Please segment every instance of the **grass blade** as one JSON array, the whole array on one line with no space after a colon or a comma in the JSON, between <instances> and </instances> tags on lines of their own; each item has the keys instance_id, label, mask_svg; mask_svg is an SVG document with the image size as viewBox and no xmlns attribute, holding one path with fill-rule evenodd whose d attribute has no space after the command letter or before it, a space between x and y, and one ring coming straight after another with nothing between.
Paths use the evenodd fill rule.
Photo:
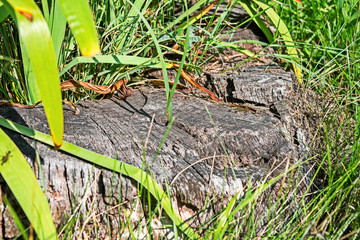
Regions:
<instances>
[{"instance_id":1,"label":"grass blade","mask_svg":"<svg viewBox=\"0 0 360 240\"><path fill-rule=\"evenodd\" d=\"M124 23L125 28L122 33L122 37L121 42L119 45L119 49L123 49L125 44L128 44L134 36L138 27L139 22L138 19L138 14L136 10L137 9L141 10L142 6L143 6L145 1L143 0L136 0L130 10Z\"/></svg>"},{"instance_id":2,"label":"grass blade","mask_svg":"<svg viewBox=\"0 0 360 240\"><path fill-rule=\"evenodd\" d=\"M22 223L15 210L12 206L8 200L4 195L2 199L2 200L5 206L7 206L9 212L12 218L16 224L20 232L22 237L24 240L28 240L30 238L27 235L26 231Z\"/></svg>"},{"instance_id":3,"label":"grass blade","mask_svg":"<svg viewBox=\"0 0 360 240\"><path fill-rule=\"evenodd\" d=\"M32 170L19 149L17 147L5 133L4 131L0 129L0 137L1 141L0 150L0 155L1 159L0 170L1 174L19 203L37 234L40 239L57 239L57 235L56 231L47 201L42 191Z\"/></svg>"},{"instance_id":4,"label":"grass blade","mask_svg":"<svg viewBox=\"0 0 360 240\"><path fill-rule=\"evenodd\" d=\"M30 104L34 104L37 102L41 101L41 97L39 89L37 85L36 80L33 69L32 68L29 56L28 56L26 48L22 40L20 38L20 44L22 51L21 50L22 57L22 61L24 69L25 78L27 89L26 87L29 103Z\"/></svg>"},{"instance_id":5,"label":"grass blade","mask_svg":"<svg viewBox=\"0 0 360 240\"><path fill-rule=\"evenodd\" d=\"M246 0L239 0L239 2L241 5L250 16L253 20L258 26L265 35L269 42L272 43L274 39L272 34L263 21L260 17L256 10L252 7L250 1Z\"/></svg>"},{"instance_id":6,"label":"grass blade","mask_svg":"<svg viewBox=\"0 0 360 240\"><path fill-rule=\"evenodd\" d=\"M219 0L215 0L214 2L209 5L205 8L200 11L200 13L192 17L187 21L184 22L177 27L177 31L176 31L178 35L182 35L182 32L198 20L200 19L207 13L217 4L218 4Z\"/></svg>"},{"instance_id":7,"label":"grass blade","mask_svg":"<svg viewBox=\"0 0 360 240\"><path fill-rule=\"evenodd\" d=\"M244 193L241 191L240 190L237 194L232 197L227 206L220 216L218 221L216 230L215 230L213 239L223 239L223 236L227 228L226 227L228 223L230 217L228 216L230 215L232 210L235 206L236 204L236 200Z\"/></svg>"},{"instance_id":8,"label":"grass blade","mask_svg":"<svg viewBox=\"0 0 360 240\"><path fill-rule=\"evenodd\" d=\"M128 0L126 0L138 14L140 18L141 19L148 30L152 38L159 57L164 79L165 84L165 88L167 99L167 103L168 107L170 105L169 109L165 113L165 115L168 111L170 120L172 117L172 112L170 100L169 98L170 94L169 80L166 68L166 65L163 54L158 41L155 33L147 20L137 7L131 2Z\"/></svg>"},{"instance_id":9,"label":"grass blade","mask_svg":"<svg viewBox=\"0 0 360 240\"><path fill-rule=\"evenodd\" d=\"M200 0L195 4L187 11L182 14L173 21L168 24L166 28L162 30L162 33L166 33L166 32L177 24L181 22L184 19L189 16L194 12L198 10L201 6L209 1L210 0Z\"/></svg>"},{"instance_id":10,"label":"grass blade","mask_svg":"<svg viewBox=\"0 0 360 240\"><path fill-rule=\"evenodd\" d=\"M257 54L255 54L248 50L237 45L233 43L230 43L219 41L218 40L216 48L217 47L226 47L230 49L234 50L247 56L251 58L259 60L259 57L258 59Z\"/></svg>"},{"instance_id":11,"label":"grass blade","mask_svg":"<svg viewBox=\"0 0 360 240\"><path fill-rule=\"evenodd\" d=\"M298 58L297 50L295 46L289 30L286 25L279 16L274 10L273 8L262 2L257 0L253 1L260 6L265 12L271 20L276 27L285 42L286 47L290 56L297 58ZM296 76L300 84L301 82L302 84L301 68L295 64L293 64L293 68Z\"/></svg>"},{"instance_id":12,"label":"grass blade","mask_svg":"<svg viewBox=\"0 0 360 240\"><path fill-rule=\"evenodd\" d=\"M64 69L60 72L60 76L61 76L68 71L74 66L81 63L104 63L111 64L132 65L139 66L141 65L149 67L157 68L161 68L162 66L161 62L160 61L156 59L139 57L122 55L99 55L91 58L89 57L78 57L73 60L63 68ZM169 63L165 63L165 68L171 68L173 64Z\"/></svg>"},{"instance_id":13,"label":"grass blade","mask_svg":"<svg viewBox=\"0 0 360 240\"><path fill-rule=\"evenodd\" d=\"M66 19L61 10L61 8L58 2L56 0L51 9L50 19L49 26L53 43L55 52L55 54L58 66L60 65L62 60L60 54L62 46L64 40L66 25Z\"/></svg>"},{"instance_id":14,"label":"grass blade","mask_svg":"<svg viewBox=\"0 0 360 240\"><path fill-rule=\"evenodd\" d=\"M58 2L61 8L63 13L66 18L74 36L80 48L82 55L87 56L93 56L100 53L100 48L95 27L90 8L86 0L78 0L74 1L70 0L59 0Z\"/></svg>"},{"instance_id":15,"label":"grass blade","mask_svg":"<svg viewBox=\"0 0 360 240\"><path fill-rule=\"evenodd\" d=\"M18 26L20 37L26 49L36 81L36 84L39 90L46 114L55 146L59 147L62 143L63 131L63 115L61 97L60 84L53 46L47 24L44 19L40 10L34 2L30 0L11 0L7 1L4 1L7 8L16 21Z\"/></svg>"}]
</instances>

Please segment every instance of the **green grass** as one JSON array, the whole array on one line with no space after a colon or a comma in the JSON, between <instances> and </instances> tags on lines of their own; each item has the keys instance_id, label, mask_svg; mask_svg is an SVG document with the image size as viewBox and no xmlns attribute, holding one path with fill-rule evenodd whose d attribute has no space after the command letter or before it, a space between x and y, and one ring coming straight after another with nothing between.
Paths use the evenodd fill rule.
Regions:
<instances>
[{"instance_id":1,"label":"green grass","mask_svg":"<svg viewBox=\"0 0 360 240\"><path fill-rule=\"evenodd\" d=\"M321 149L313 158L318 162L314 170L321 179L321 183L311 197L295 196L289 188L283 189L283 197L270 206L270 211L263 217L269 223L258 233L259 222L255 221L253 208L257 200L267 195L259 188L247 191L245 198L233 200L217 218L209 219L201 231L207 239L221 236L230 239L265 239L358 239L360 234L359 138L360 110L358 106L360 89L358 77L360 73L359 23L360 1L341 0L335 1L307 0L300 4L291 0L280 1L267 1L287 27L288 33L284 30L275 34L270 44L277 49L278 54L272 54L285 69L292 70L291 64L296 62L302 70L303 86L317 92L325 100L321 114L323 119L319 132L322 143ZM134 62L129 65L116 61L92 63L88 61L81 62L80 53L74 37L70 31L55 37L58 55L57 62L62 81L70 79L86 81L90 80L95 84L108 86L121 79L126 79L135 84L143 79L142 74L148 67L148 61L153 63L165 73L165 68L173 61L195 74L201 74L201 67L211 60L210 50L215 51L215 55L227 48L234 49L234 44L224 42L218 35L227 27L228 13L231 12L231 7L221 15L207 15L191 24L191 12L200 9L203 5L199 4L192 8L187 8L183 3L183 13L178 17L174 16L175 10L174 1L136 1L116 1L92 0L90 4L93 13L103 55L131 56ZM33 102L27 81L26 66L14 22L7 18L0 25L0 46L0 98L26 104ZM98 96L94 92L80 89L74 92L70 91L64 92L62 97L75 102L88 97L93 99ZM264 14L265 9L253 3L254 19L260 15L269 22L274 22ZM180 55L179 60L166 59L163 53L172 51ZM288 54L284 45L297 48L298 58ZM295 42L286 42L281 38L281 34L289 34ZM247 22L237 22L232 26L233 30L243 27ZM167 92L170 107L172 91L168 85ZM252 56L246 49L235 48L239 52ZM288 206L298 206L294 213L288 211ZM177 51L171 49L175 42L180 45ZM262 188L274 183L270 180L263 183ZM69 239L73 236L71 232L65 232ZM237 218L236 213L241 213L242 218ZM232 0L232 6L240 3ZM195 35L196 31L201 31L201 35ZM76 220L72 220L69 224L76 224ZM148 232L152 231L148 221ZM148 215L155 218L155 212ZM295 176L293 186L297 185ZM133 228L126 223L124 227ZM200 1L207 4L211 2Z\"/></svg>"},{"instance_id":2,"label":"green grass","mask_svg":"<svg viewBox=\"0 0 360 240\"><path fill-rule=\"evenodd\" d=\"M315 199L310 202L303 223L296 227L292 236L299 238L307 236L314 238L323 236L327 239L359 239L360 224L359 207L360 192L359 187L359 127L360 118L358 105L359 93L358 79L360 54L358 41L360 36L359 31L359 17L360 1L339 1L303 1L304 5L299 5L292 1L286 1L282 4L275 5L280 16L288 25L301 56L305 85L314 90L328 101L331 101L331 106L324 104L323 112L324 120L322 126L324 132L322 136L325 144L320 154L322 161L320 166L324 172L323 177L323 185Z\"/></svg>"}]
</instances>

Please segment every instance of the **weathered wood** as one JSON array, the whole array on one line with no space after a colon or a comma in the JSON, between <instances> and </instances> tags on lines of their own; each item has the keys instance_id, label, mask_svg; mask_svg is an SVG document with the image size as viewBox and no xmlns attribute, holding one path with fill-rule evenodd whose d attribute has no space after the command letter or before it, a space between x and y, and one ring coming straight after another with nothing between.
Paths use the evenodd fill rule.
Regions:
<instances>
[{"instance_id":1,"label":"weathered wood","mask_svg":"<svg viewBox=\"0 0 360 240\"><path fill-rule=\"evenodd\" d=\"M161 149L157 155L160 143L167 129L167 118L163 117L166 104L165 92L161 89L142 88L125 100L107 99L99 102L83 101L79 103L80 115L74 115L72 109L64 105L65 125L65 133L64 140L90 150L119 160L140 168L148 165L156 181L162 186L172 183L170 188L174 207L183 219L188 219L202 208L207 196L213 197L213 201L202 215L197 215L192 221L195 226L220 210L227 201L239 191L243 191L249 179L255 185L271 171L276 168L272 175L278 174L284 169L287 162L291 164L300 161L309 153L306 145L312 138L312 128L306 128L306 124L314 124L314 115L304 115L305 106L291 75L281 71L256 68L224 76L208 76L206 84L226 101L241 102L257 109L256 113L196 98L179 93L175 94L172 104L175 121ZM39 168L42 168L46 191L55 222L58 227L64 224L77 206L85 199L78 212L82 213L84 217L79 226L85 221L87 211L98 215L89 219L87 227L92 228L96 218L98 238L103 238L108 235L127 237L129 233L122 225L126 220L125 212L130 216L131 208L136 206L130 218L131 222L145 225L144 206L138 196L138 185L130 178L118 175L61 152L5 129L26 157L42 184ZM37 107L31 110L8 107L0 110L0 116L43 132L49 133L42 107ZM1 237L12 238L17 233L8 221L9 215L1 202L0 225L2 229L0 233ZM41 167L36 164L36 150L40 154ZM259 212L267 210L268 202L264 201L264 205L259 207ZM147 229L139 227L136 231L140 231L145 236ZM2 183L2 194L7 191ZM107 226L108 221L112 232L109 233ZM121 207L110 208L121 203ZM151 121L154 116L154 122L151 127ZM213 118L214 126L209 118ZM152 224L156 224L156 218Z\"/></svg>"}]
</instances>

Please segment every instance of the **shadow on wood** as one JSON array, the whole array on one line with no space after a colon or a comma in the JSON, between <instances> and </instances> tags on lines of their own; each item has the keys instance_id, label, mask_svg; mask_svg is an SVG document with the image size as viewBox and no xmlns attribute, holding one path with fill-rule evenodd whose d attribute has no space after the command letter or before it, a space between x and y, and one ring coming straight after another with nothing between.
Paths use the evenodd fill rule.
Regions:
<instances>
[{"instance_id":1,"label":"shadow on wood","mask_svg":"<svg viewBox=\"0 0 360 240\"><path fill-rule=\"evenodd\" d=\"M75 116L69 107L64 106L65 126L65 135L64 140L87 149L119 160L144 169L148 166L157 182L164 187L171 183L170 189L174 208L184 220L189 219L190 225L195 227L200 226L225 207L231 197L240 191L244 194L250 180L253 186L259 185L263 180L279 175L288 166L309 158L309 145L318 126L319 118L313 103L311 112L309 107L316 97L311 93L299 88L290 74L273 68L264 69L250 68L236 74L208 76L206 82L207 86L227 102L240 103L255 109L257 113L241 108L234 108L224 104L215 103L179 93L175 94L172 104L175 121L164 144L158 153L159 146L167 128L167 117L163 117L166 104L165 92L160 89L142 88L125 100L109 99L98 102L84 101L79 103L80 114ZM147 199L139 195L137 183L126 177L118 175L61 152L53 150L47 146L9 131L5 130L21 150L34 170L41 184L39 169L41 167L44 175L46 191L56 226L63 226L74 211L82 216L82 220L78 223L79 230L84 226L88 234L95 234L94 226L97 225L97 235L101 239L109 235L114 238L120 235L122 239L129 237L129 231L124 224L128 218L141 238L147 234ZM45 133L49 132L42 106L30 110L14 108L0 109L0 116ZM8 212L4 207L0 215L1 237L11 238L18 234ZM262 217L269 207L269 198L264 197L255 204L257 213L255 220L266 222ZM311 164L302 165L299 177L302 182L297 184L306 188L311 175L305 176L311 170ZM268 196L272 195L273 202L280 193L281 183L276 183L268 192ZM40 156L41 166L38 166L35 160L37 150ZM156 217L151 224L158 227L160 218ZM163 230L152 234L170 234ZM2 194L7 190L3 182ZM149 133L153 116L154 122ZM214 126L209 118L213 118Z\"/></svg>"}]
</instances>

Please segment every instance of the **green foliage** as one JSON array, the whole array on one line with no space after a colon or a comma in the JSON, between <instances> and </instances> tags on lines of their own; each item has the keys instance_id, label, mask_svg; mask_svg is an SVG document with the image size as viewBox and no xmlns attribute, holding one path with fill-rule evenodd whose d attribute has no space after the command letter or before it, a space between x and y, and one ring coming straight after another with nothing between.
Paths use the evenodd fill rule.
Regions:
<instances>
[{"instance_id":1,"label":"green foliage","mask_svg":"<svg viewBox=\"0 0 360 240\"><path fill-rule=\"evenodd\" d=\"M29 61L31 65L31 70L29 67L29 71L32 71L36 82L31 84L36 90L40 92L41 97L48 120L55 145L61 145L63 132L63 119L61 97L59 77L51 38L47 25L40 10L33 1L18 1L5 1L4 4L11 15L15 19L19 32L19 37L22 43L21 47L25 52L26 50L27 62Z\"/></svg>"},{"instance_id":2,"label":"green foliage","mask_svg":"<svg viewBox=\"0 0 360 240\"><path fill-rule=\"evenodd\" d=\"M346 104L354 104L358 101L359 89L356 79L359 72L359 61L360 55L358 41L359 43L359 1L338 0L340 1L303 1L303 5L299 5L291 1L287 1L282 5L275 5L280 17L286 22L301 54L302 62L302 66L305 71L305 78L310 87L315 87L321 93L328 92Z\"/></svg>"},{"instance_id":3,"label":"green foliage","mask_svg":"<svg viewBox=\"0 0 360 240\"><path fill-rule=\"evenodd\" d=\"M17 147L5 133L0 128L0 137L1 141L0 148L0 171L7 184L18 201L37 234L40 239L57 239L57 235L50 210L46 199L38 183L35 175L19 149Z\"/></svg>"},{"instance_id":4,"label":"green foliage","mask_svg":"<svg viewBox=\"0 0 360 240\"><path fill-rule=\"evenodd\" d=\"M28 100L32 102L41 100L47 117L54 145L57 149L62 145L63 131L63 120L62 101L57 63L48 24L53 31L57 31L55 24L63 28L65 27L64 19L56 4L52 2L53 10L49 16L46 6L47 2L43 2L44 11L48 22L46 22L38 6L31 0L2 0L0 7L0 17L3 21L10 14L19 31L19 41L17 42L12 35L5 32L1 33L4 38L2 42L8 53L12 51L15 55L20 56L19 52L21 48L25 76L21 77L21 69L17 68L12 72L7 73L18 83L22 83L18 80L23 80L21 87L14 86L15 92L23 98L28 94ZM18 201L40 239L57 239L56 231L47 202L34 174L20 151L1 129L0 133L1 145L0 152L3 156L0 171L7 184ZM76 1L78 13L65 9L71 1L64 0L59 2L71 27L75 33L84 54L89 56L100 52L96 34L89 9L86 1ZM55 46L56 54L59 54L59 46L61 42L57 41ZM53 38L64 35L60 30L60 35L53 34ZM9 57L3 60L11 61ZM22 91L26 85L26 91ZM9 84L6 80L5 86ZM20 47L16 49L11 47Z\"/></svg>"},{"instance_id":5,"label":"green foliage","mask_svg":"<svg viewBox=\"0 0 360 240\"><path fill-rule=\"evenodd\" d=\"M96 30L94 26L93 21L92 15L87 1L83 0L76 1L66 0L58 0L58 4L61 8L62 12L66 19L79 46L82 55L90 57L94 56L100 52L100 48ZM64 25L63 20L61 23L61 28ZM54 2L53 5L58 6ZM59 8L55 8L56 11ZM54 32L57 29L53 29ZM56 19L54 17L54 22Z\"/></svg>"},{"instance_id":6,"label":"green foliage","mask_svg":"<svg viewBox=\"0 0 360 240\"><path fill-rule=\"evenodd\" d=\"M166 69L172 67L172 63L178 64L181 71L184 66L190 71L200 73L201 67L211 59L207 50L221 51L228 47L255 59L257 54L241 48L235 42L222 40L220 34L227 25L227 18L235 4L241 4L252 18L231 27L235 30L252 20L258 25L272 46L281 50L286 49L287 53L273 54L274 57L283 59L293 67L299 81L303 80L306 86L333 100L331 107L324 107L323 137L325 144L316 173L325 179L313 200L307 202L303 197L298 211L290 217L286 211L287 197L292 195L285 191L283 199L279 199L270 209L278 208L278 215L271 211L264 217L269 219L269 224L261 237L296 239L323 237L335 239L359 237L360 222L359 211L359 135L359 87L357 77L359 73L359 1L342 0L332 1L304 1L300 4L292 0L276 1L252 1L242 0L234 1L219 15L194 14L212 2L201 0L189 8L184 1L182 14L175 16L175 1L167 0L161 2L138 0L117 1L97 0L90 1L92 16L86 1L40 1L42 12L31 0L1 0L0 5L0 49L0 98L31 105L42 99L45 108L55 143L59 146L62 140L62 117L59 78L87 81L91 79L94 84L110 86L120 79L127 79L136 82L146 68L152 67L161 68L163 72L168 100L166 110L171 114L171 101L176 84L170 90ZM264 190L248 191L242 200L234 197L217 219L210 219L205 238L235 238L252 239L258 237L255 231L259 223L254 221L252 207ZM150 178L138 169L118 163L115 170L121 172L126 170L156 197L160 203L165 203L167 211L179 227L191 236L196 236L172 210L165 192ZM108 168L105 163L110 160L65 143L62 149L78 152L98 165ZM95 93L80 90L63 93L63 97L75 102L85 97L94 97ZM181 60L167 60L163 53L175 53L181 55ZM92 22L94 18L103 54L93 57L99 51L97 35ZM28 163L13 161L10 157L9 165L16 164L25 169ZM273 35L267 26L271 21L277 32ZM1 141L6 147L12 144L5 136ZM1 148L0 158L12 150ZM235 213L242 213L244 217L241 221L235 218ZM173 43L178 43L179 49L171 49ZM67 31L66 19L72 31ZM274 183L268 180L262 187ZM255 44L268 45L257 41L251 41ZM50 145L49 136L43 136ZM290 204L299 204L293 198ZM34 25L39 33L34 35ZM37 228L37 233L47 230ZM181 77L179 72L174 83ZM247 233L241 232L246 225ZM7 168L7 162L0 170ZM198 36L195 31L202 32Z\"/></svg>"}]
</instances>

